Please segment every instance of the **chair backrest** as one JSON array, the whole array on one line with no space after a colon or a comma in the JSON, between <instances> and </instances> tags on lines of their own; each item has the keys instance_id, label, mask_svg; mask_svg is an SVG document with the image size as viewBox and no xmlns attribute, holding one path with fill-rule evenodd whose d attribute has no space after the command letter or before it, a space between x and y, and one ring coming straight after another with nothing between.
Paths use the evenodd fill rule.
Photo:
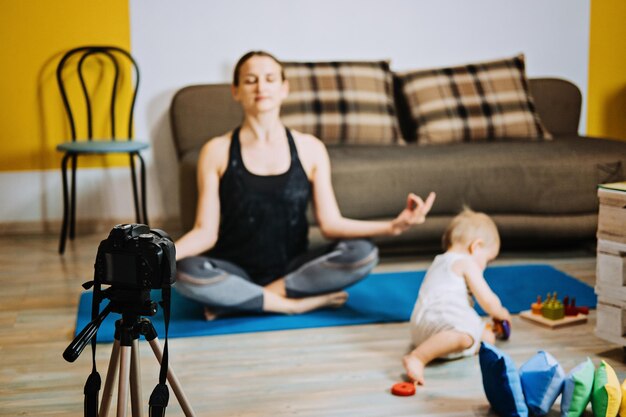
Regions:
<instances>
[{"instance_id":1,"label":"chair backrest","mask_svg":"<svg viewBox=\"0 0 626 417\"><path fill-rule=\"evenodd\" d=\"M64 54L57 66L56 75L58 85L70 126L73 142L78 139L76 118L77 113L78 100L70 100L68 90L68 83L71 78L78 77L84 103L84 110L86 114L87 139L92 141L94 134L94 117L96 101L89 91L86 78L94 79L96 84L103 85L110 80L111 84L109 112L109 121L112 141L116 139L116 109L119 103L123 98L128 109L128 128L126 139L130 140L133 133L133 115L140 77L138 65L129 52L122 48L115 46L82 46L73 49ZM99 64L101 71L97 76L91 71L86 71L85 63L88 59ZM122 84L128 82L130 86L130 97L122 91Z\"/></svg>"}]
</instances>

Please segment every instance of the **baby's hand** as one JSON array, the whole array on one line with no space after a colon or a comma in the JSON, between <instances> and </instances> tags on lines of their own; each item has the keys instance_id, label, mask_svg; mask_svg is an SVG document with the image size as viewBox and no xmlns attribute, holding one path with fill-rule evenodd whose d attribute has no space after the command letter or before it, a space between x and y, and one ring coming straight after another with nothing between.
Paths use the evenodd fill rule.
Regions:
<instances>
[{"instance_id":1,"label":"baby's hand","mask_svg":"<svg viewBox=\"0 0 626 417\"><path fill-rule=\"evenodd\" d=\"M501 320L505 320L509 321L510 324L511 320L511 316L508 310L504 307L502 307L502 312L500 317L498 318Z\"/></svg>"}]
</instances>

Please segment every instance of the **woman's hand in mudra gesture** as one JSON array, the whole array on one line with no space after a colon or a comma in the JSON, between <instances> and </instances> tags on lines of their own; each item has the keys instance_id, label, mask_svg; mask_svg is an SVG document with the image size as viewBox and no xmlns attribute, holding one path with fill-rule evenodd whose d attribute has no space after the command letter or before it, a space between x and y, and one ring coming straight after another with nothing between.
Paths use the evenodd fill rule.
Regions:
<instances>
[{"instance_id":1,"label":"woman's hand in mudra gesture","mask_svg":"<svg viewBox=\"0 0 626 417\"><path fill-rule=\"evenodd\" d=\"M407 198L407 203L406 207L391 223L393 235L399 235L414 225L423 223L434 202L436 195L433 191L428 196L425 201L414 193L410 193Z\"/></svg>"}]
</instances>

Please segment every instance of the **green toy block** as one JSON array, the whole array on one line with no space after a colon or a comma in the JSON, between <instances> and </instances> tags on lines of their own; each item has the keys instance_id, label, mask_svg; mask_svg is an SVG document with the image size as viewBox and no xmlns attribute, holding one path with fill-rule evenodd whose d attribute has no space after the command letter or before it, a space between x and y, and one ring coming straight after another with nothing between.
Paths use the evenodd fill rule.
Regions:
<instances>
[{"instance_id":1,"label":"green toy block","mask_svg":"<svg viewBox=\"0 0 626 417\"><path fill-rule=\"evenodd\" d=\"M555 320L564 318L565 314L565 309L563 303L557 299L557 294L555 291L552 296L548 295L546 302L544 302L541 310L542 316L548 319Z\"/></svg>"}]
</instances>

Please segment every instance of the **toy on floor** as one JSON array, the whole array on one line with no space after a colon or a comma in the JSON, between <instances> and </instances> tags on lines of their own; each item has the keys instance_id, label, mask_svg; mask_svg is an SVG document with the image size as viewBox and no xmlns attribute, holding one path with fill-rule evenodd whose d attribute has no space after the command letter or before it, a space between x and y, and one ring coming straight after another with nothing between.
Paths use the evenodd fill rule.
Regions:
<instances>
[{"instance_id":1,"label":"toy on floor","mask_svg":"<svg viewBox=\"0 0 626 417\"><path fill-rule=\"evenodd\" d=\"M495 334L497 339L502 340L508 340L510 336L511 332L511 326L509 320L498 320L494 319L492 329Z\"/></svg>"},{"instance_id":2,"label":"toy on floor","mask_svg":"<svg viewBox=\"0 0 626 417\"><path fill-rule=\"evenodd\" d=\"M569 325L585 323L589 312L589 307L583 306L582 307L576 306L576 301L574 297L565 296L562 302L558 300L556 291L553 293L548 293L544 302L541 301L541 296L537 296L536 301L532 303L529 310L520 312L520 317L542 325L544 325L553 329Z\"/></svg>"},{"instance_id":3,"label":"toy on floor","mask_svg":"<svg viewBox=\"0 0 626 417\"><path fill-rule=\"evenodd\" d=\"M543 305L540 294L539 296L538 294L536 302L532 303L531 306L531 312L534 314L542 315L542 309Z\"/></svg>"},{"instance_id":4,"label":"toy on floor","mask_svg":"<svg viewBox=\"0 0 626 417\"><path fill-rule=\"evenodd\" d=\"M576 302L575 298L572 298L571 303L568 296L564 296L563 303L565 311L565 316L575 316L578 314L578 310L575 304Z\"/></svg>"},{"instance_id":5,"label":"toy on floor","mask_svg":"<svg viewBox=\"0 0 626 417\"><path fill-rule=\"evenodd\" d=\"M585 306L576 306L576 299L572 298L570 302L569 297L565 296L563 302L565 309L565 316L576 316L579 314L589 315L589 307Z\"/></svg>"},{"instance_id":6,"label":"toy on floor","mask_svg":"<svg viewBox=\"0 0 626 417\"><path fill-rule=\"evenodd\" d=\"M391 393L394 395L399 396L411 396L415 394L416 392L415 384L414 383L406 382L401 382L393 385L391 389Z\"/></svg>"},{"instance_id":7,"label":"toy on floor","mask_svg":"<svg viewBox=\"0 0 626 417\"><path fill-rule=\"evenodd\" d=\"M556 291L551 297L549 293L546 300L542 306L542 316L548 319L552 320L556 320L564 318L565 314L565 310L564 306L562 302L558 300Z\"/></svg>"},{"instance_id":8,"label":"toy on floor","mask_svg":"<svg viewBox=\"0 0 626 417\"><path fill-rule=\"evenodd\" d=\"M562 302L557 299L557 294L555 291L552 295L548 293L545 302L542 302L540 294L537 296L537 300L531 304L531 310L532 314L540 315L548 319L557 320L567 316L574 317L580 314L589 315L589 307L585 306L576 306L576 300L574 297L570 300L569 296L565 296Z\"/></svg>"},{"instance_id":9,"label":"toy on floor","mask_svg":"<svg viewBox=\"0 0 626 417\"><path fill-rule=\"evenodd\" d=\"M579 314L586 315L590 314L589 313L589 307L587 306L578 306L576 308Z\"/></svg>"}]
</instances>

